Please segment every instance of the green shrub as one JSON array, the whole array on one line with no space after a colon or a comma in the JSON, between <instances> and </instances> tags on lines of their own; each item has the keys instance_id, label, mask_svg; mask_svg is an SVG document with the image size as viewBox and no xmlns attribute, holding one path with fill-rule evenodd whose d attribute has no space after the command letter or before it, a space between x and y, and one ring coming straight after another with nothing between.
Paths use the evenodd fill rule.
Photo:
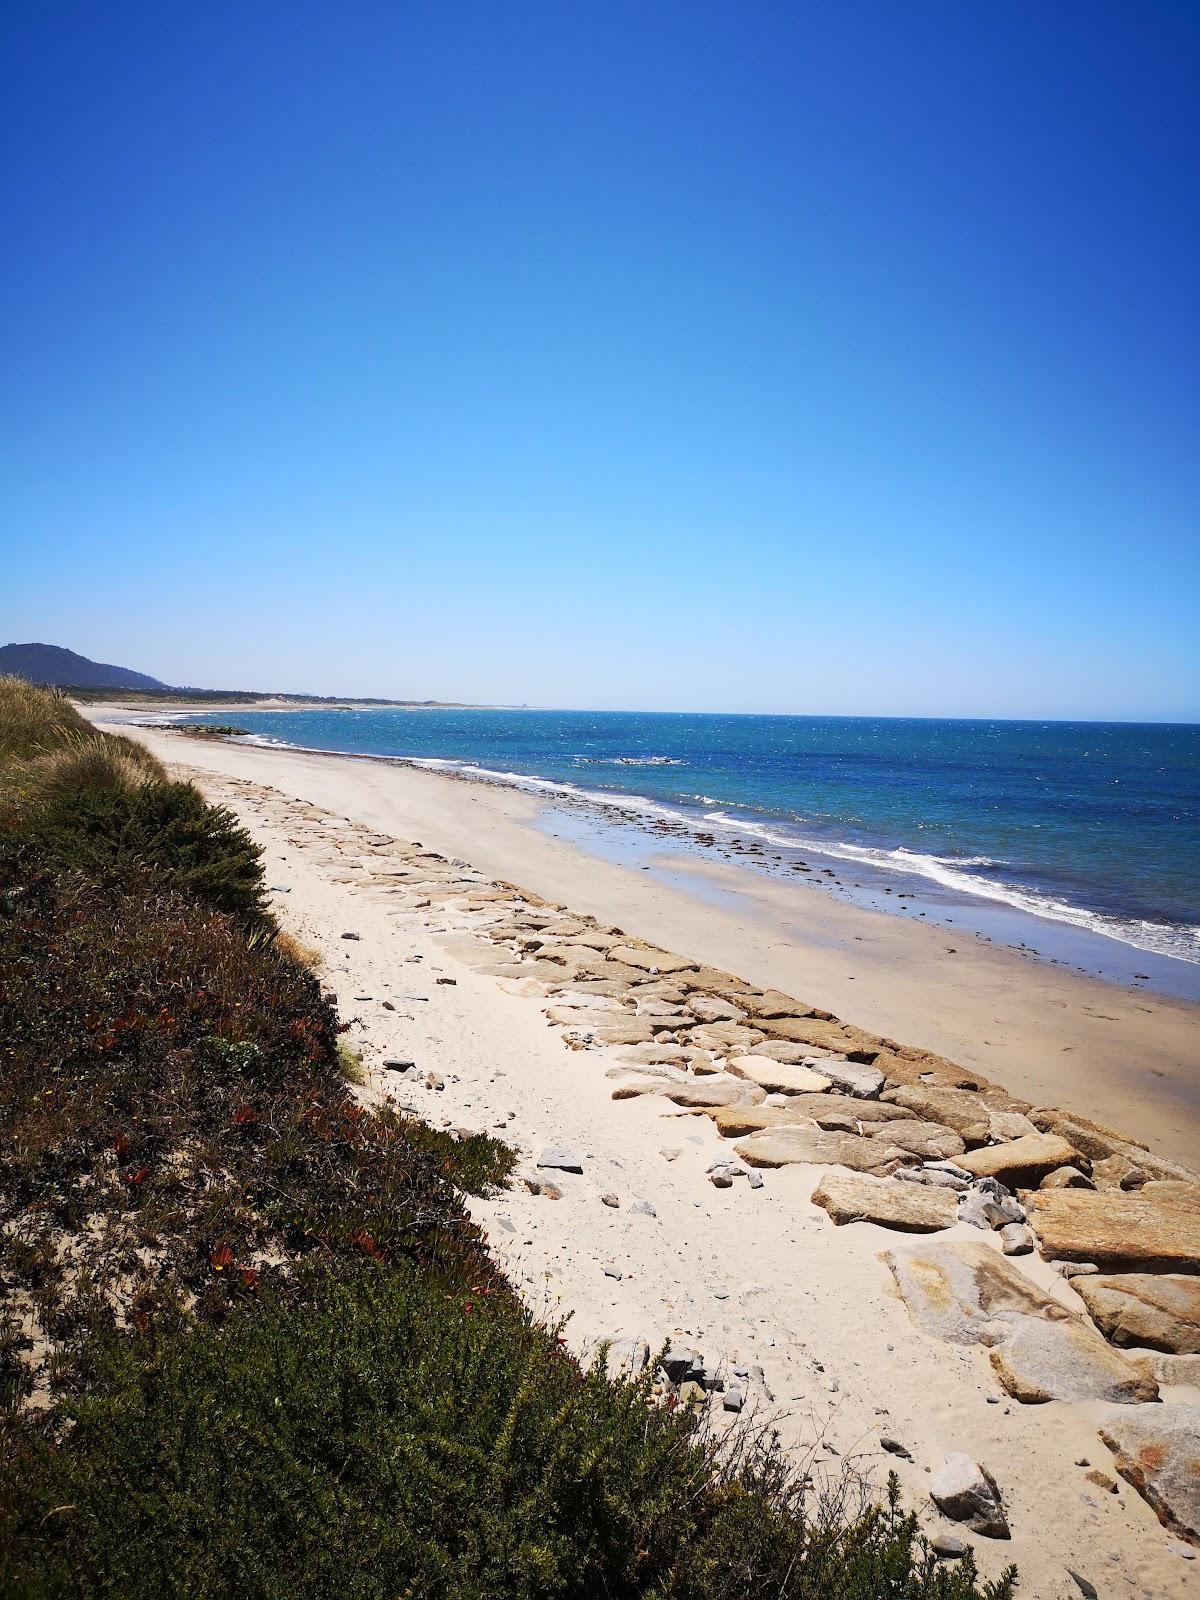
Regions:
<instances>
[{"instance_id":1,"label":"green shrub","mask_svg":"<svg viewBox=\"0 0 1200 1600\"><path fill-rule=\"evenodd\" d=\"M923 1558L914 1523L893 1508L847 1517L837 1505L807 1508L770 1449L751 1449L743 1470L726 1469L685 1417L648 1406L646 1388L581 1371L507 1292L459 1286L435 1269L363 1265L350 1270L306 1272L298 1299L268 1297L218 1331L170 1332L140 1358L133 1341L110 1343L94 1392L69 1404L70 1435L58 1448L36 1443L26 1455L19 1489L0 1510L0 1586L14 1600L109 1593L145 1600L177 1597L378 1600L399 1595L465 1600L658 1596L665 1600L741 1600L745 1595L813 1600L964 1600L977 1593L969 1560L952 1573Z\"/></svg>"},{"instance_id":2,"label":"green shrub","mask_svg":"<svg viewBox=\"0 0 1200 1600\"><path fill-rule=\"evenodd\" d=\"M166 887L194 895L209 906L233 914L249 926L268 930L275 927L262 888L261 850L226 808L210 806L191 784L144 777L134 764L130 777L124 757L102 749L80 752L71 765L75 775L56 770L53 784L26 797L16 827L49 865L76 870L109 888L121 888L139 868L150 868Z\"/></svg>"}]
</instances>

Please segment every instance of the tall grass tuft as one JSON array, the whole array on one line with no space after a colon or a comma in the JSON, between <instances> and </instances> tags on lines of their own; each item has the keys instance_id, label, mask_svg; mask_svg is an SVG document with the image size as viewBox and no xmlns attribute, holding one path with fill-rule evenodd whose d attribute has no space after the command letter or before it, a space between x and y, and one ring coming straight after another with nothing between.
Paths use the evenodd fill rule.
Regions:
<instances>
[{"instance_id":1,"label":"tall grass tuft","mask_svg":"<svg viewBox=\"0 0 1200 1600\"><path fill-rule=\"evenodd\" d=\"M38 686L15 676L3 675L0 679L0 762L7 764L57 748L70 737L85 736L91 732L90 726L61 691Z\"/></svg>"}]
</instances>

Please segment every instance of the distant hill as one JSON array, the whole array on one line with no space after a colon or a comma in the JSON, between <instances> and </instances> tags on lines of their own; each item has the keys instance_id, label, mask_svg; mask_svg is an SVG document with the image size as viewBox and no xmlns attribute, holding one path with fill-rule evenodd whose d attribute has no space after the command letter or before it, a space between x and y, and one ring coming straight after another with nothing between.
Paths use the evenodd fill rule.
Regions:
<instances>
[{"instance_id":1,"label":"distant hill","mask_svg":"<svg viewBox=\"0 0 1200 1600\"><path fill-rule=\"evenodd\" d=\"M115 665L96 662L65 648L39 643L13 644L0 647L0 674L17 675L37 684L64 687L134 689L152 691L167 689L167 685L151 676Z\"/></svg>"}]
</instances>

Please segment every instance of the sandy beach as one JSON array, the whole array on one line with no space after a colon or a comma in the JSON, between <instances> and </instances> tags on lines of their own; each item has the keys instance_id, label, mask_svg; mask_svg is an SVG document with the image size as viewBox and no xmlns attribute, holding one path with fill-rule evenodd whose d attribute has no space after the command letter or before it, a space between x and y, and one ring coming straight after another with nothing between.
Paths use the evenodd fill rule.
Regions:
<instances>
[{"instance_id":1,"label":"sandy beach","mask_svg":"<svg viewBox=\"0 0 1200 1600\"><path fill-rule=\"evenodd\" d=\"M519 1149L533 1182L475 1206L498 1256L535 1309L568 1320L569 1342L584 1351L603 1338L690 1343L745 1393L748 1412L773 1418L787 1444L825 1476L851 1462L879 1485L891 1469L931 1532L943 1528L928 1487L948 1451L963 1451L989 1467L1003 1494L1012 1540L973 1539L984 1572L1017 1562L1025 1594L1054 1597L1085 1595L1072 1570L1105 1595L1182 1596L1193 1591L1197 1569L1190 1550L1118 1474L1097 1430L1127 1407L1092 1398L1024 1405L1000 1384L986 1347L937 1340L910 1315L881 1254L911 1248L911 1236L866 1222L838 1228L810 1198L825 1167L806 1163L763 1168L756 1181L714 1185L710 1169L732 1153L711 1120L656 1093L614 1100L613 1088L636 1074L621 1045L568 1049L552 1004L605 1009L605 994L547 995L547 984L509 972L487 929L517 887L598 925L803 1001L857 1028L972 1070L1020 1102L1086 1116L1121 1130L1163 1160L1195 1164L1200 1145L1197 1007L1083 978L960 934L843 904L814 886L776 883L727 867L653 858L634 867L600 859L538 824L541 804L529 795L384 763L189 738L163 729L138 728L135 735L238 814L262 846L273 903L283 926L314 947L367 1072L366 1095L393 1098L441 1124L497 1131ZM1078 1318L1082 1301L1054 1264L1034 1253L1019 1263L1034 1292ZM1158 1358L1163 1401L1200 1404L1194 1357ZM937 1235L942 1240L999 1251L998 1238L958 1221ZM434 889L406 890L402 878L426 860ZM564 1172L536 1165L550 1148L572 1156ZM86 713L100 723L122 713L93 705Z\"/></svg>"}]
</instances>

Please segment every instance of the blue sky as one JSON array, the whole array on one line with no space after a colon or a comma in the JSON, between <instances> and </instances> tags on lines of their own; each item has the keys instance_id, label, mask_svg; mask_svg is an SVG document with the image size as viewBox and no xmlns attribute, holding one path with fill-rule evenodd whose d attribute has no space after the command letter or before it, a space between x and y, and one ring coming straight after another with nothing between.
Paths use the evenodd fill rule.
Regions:
<instances>
[{"instance_id":1,"label":"blue sky","mask_svg":"<svg viewBox=\"0 0 1200 1600\"><path fill-rule=\"evenodd\" d=\"M53 641L178 682L567 705L846 713L1199 718L1200 414L1200 8L1192 4L621 3L78 5L16 1L0 13L0 474L0 639Z\"/></svg>"}]
</instances>

